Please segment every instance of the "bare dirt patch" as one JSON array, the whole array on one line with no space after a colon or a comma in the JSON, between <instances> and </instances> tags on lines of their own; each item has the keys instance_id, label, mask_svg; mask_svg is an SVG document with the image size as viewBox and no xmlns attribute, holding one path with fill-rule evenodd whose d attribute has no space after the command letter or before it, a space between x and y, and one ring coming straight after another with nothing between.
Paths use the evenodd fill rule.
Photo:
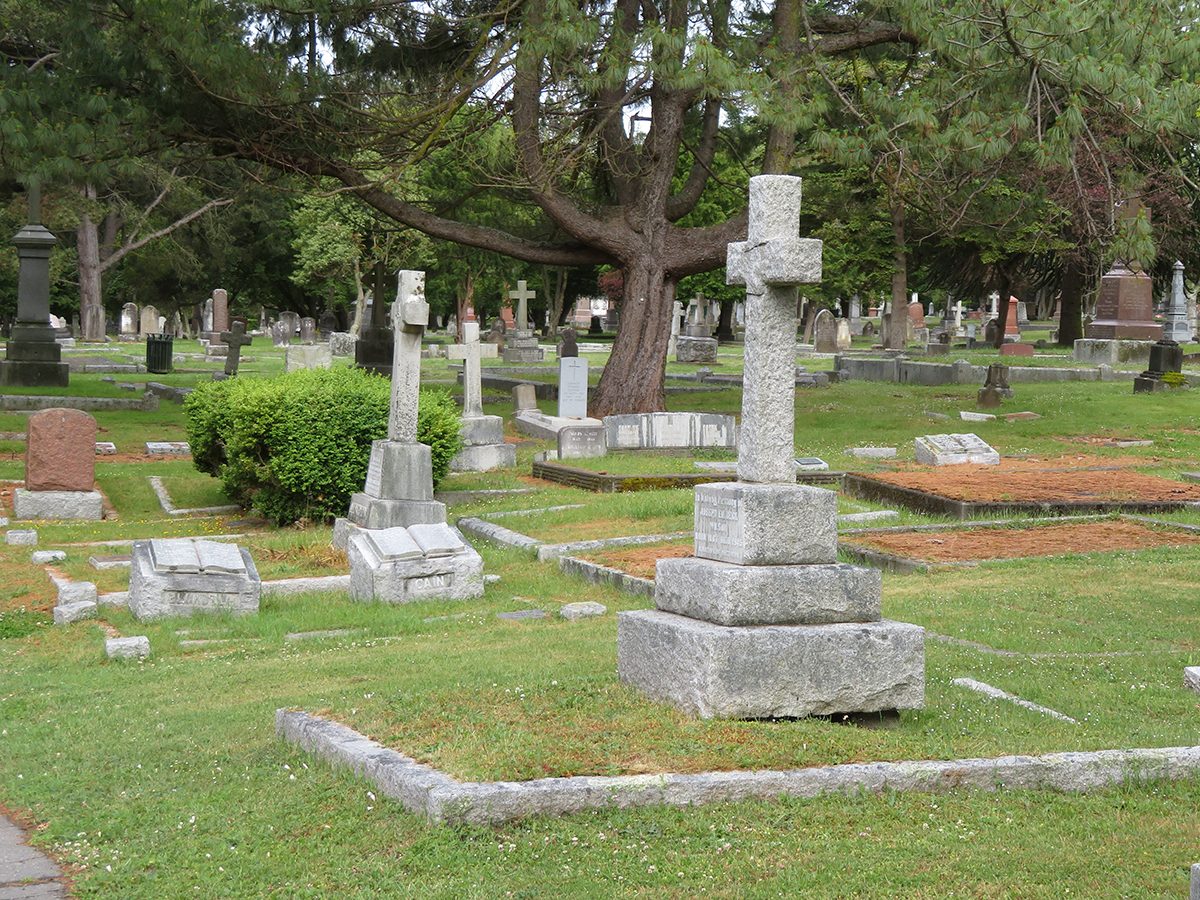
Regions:
<instances>
[{"instance_id":1,"label":"bare dirt patch","mask_svg":"<svg viewBox=\"0 0 1200 900\"><path fill-rule=\"evenodd\" d=\"M685 542L635 546L626 548L615 548L610 552L590 554L582 558L595 563L617 569L633 576L653 580L655 576L655 563L660 559L689 557L693 555L693 542L689 540Z\"/></svg>"},{"instance_id":2,"label":"bare dirt patch","mask_svg":"<svg viewBox=\"0 0 1200 900\"><path fill-rule=\"evenodd\" d=\"M1040 467L960 465L933 470L875 473L871 477L875 480L964 502L993 503L1066 503L1177 502L1200 501L1200 485L1184 483L1114 467L1047 468L1043 462Z\"/></svg>"},{"instance_id":3,"label":"bare dirt patch","mask_svg":"<svg viewBox=\"0 0 1200 900\"><path fill-rule=\"evenodd\" d=\"M1046 556L1062 554L1146 549L1165 546L1182 546L1200 544L1200 535L1154 528L1134 522L1104 521L1016 528L969 529L930 532L902 532L842 537L843 542L905 558L931 562L956 562Z\"/></svg>"}]
</instances>

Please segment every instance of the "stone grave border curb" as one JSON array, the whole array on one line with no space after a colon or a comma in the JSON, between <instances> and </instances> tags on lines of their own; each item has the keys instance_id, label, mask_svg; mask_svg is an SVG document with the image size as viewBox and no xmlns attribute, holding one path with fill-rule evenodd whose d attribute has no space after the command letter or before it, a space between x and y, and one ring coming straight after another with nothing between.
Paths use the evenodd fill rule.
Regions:
<instances>
[{"instance_id":1,"label":"stone grave border curb","mask_svg":"<svg viewBox=\"0 0 1200 900\"><path fill-rule=\"evenodd\" d=\"M594 584L608 584L625 593L653 598L656 583L652 580L631 575L621 570L569 555L557 556L560 570L565 574L581 577Z\"/></svg>"},{"instance_id":2,"label":"stone grave border curb","mask_svg":"<svg viewBox=\"0 0 1200 900\"><path fill-rule=\"evenodd\" d=\"M849 536L887 534L1020 528L1033 528L1068 523L1082 523L1109 520L1133 521L1162 529L1198 533L1200 526L1176 523L1145 516L1116 513L1098 513L1096 514L1052 516L1024 519L1009 519L966 521L959 524L931 524L852 529L840 532L838 551L851 559L896 574L928 573L957 568L974 568L981 564L1007 562L1023 559L1043 559L1071 554L1060 552L1037 557L1009 557L947 562L931 562L912 557L905 557L870 548L848 544L842 539ZM1138 548L1127 548L1132 551Z\"/></svg>"},{"instance_id":3,"label":"stone grave border curb","mask_svg":"<svg viewBox=\"0 0 1200 900\"><path fill-rule=\"evenodd\" d=\"M156 411L159 406L159 397L147 390L140 399L75 396L15 395L0 395L0 411L37 411L55 408L68 408L86 411Z\"/></svg>"},{"instance_id":4,"label":"stone grave border curb","mask_svg":"<svg viewBox=\"0 0 1200 900\"><path fill-rule=\"evenodd\" d=\"M738 480L735 472L678 473L621 475L603 474L549 460L535 459L532 464L531 476L547 481L600 493L628 492L646 490L692 488L700 484L730 482ZM841 486L845 473L832 471L818 472L797 472L797 484Z\"/></svg>"},{"instance_id":5,"label":"stone grave border curb","mask_svg":"<svg viewBox=\"0 0 1200 900\"><path fill-rule=\"evenodd\" d=\"M679 532L644 535L620 536L555 544L551 544L478 517L464 517L457 520L456 526L466 534L499 544L504 547L533 553L539 561L552 561L572 552L596 550L611 547L655 543L685 537L692 532ZM513 514L519 511L509 511Z\"/></svg>"},{"instance_id":6,"label":"stone grave border curb","mask_svg":"<svg viewBox=\"0 0 1200 900\"><path fill-rule=\"evenodd\" d=\"M856 763L788 770L725 771L690 774L558 777L519 782L462 782L365 737L347 726L301 711L278 709L274 717L277 737L326 761L333 769L348 769L375 785L380 792L433 824L495 825L535 815L564 815L591 809L622 809L659 806L685 807L714 802L734 802L788 797L809 799L824 795L896 792L942 793L956 789L999 790L1046 789L1076 793L1133 782L1193 778L1200 774L1200 746L1091 751L965 759Z\"/></svg>"},{"instance_id":7,"label":"stone grave border curb","mask_svg":"<svg viewBox=\"0 0 1200 900\"><path fill-rule=\"evenodd\" d=\"M235 504L196 508L181 508L175 507L161 476L153 475L147 477L152 489L158 498L161 507L168 515L175 516L206 515L241 512L243 508Z\"/></svg>"},{"instance_id":8,"label":"stone grave border curb","mask_svg":"<svg viewBox=\"0 0 1200 900\"><path fill-rule=\"evenodd\" d=\"M1200 508L1200 501L1105 501L1087 502L1053 501L992 502L960 501L930 492L895 485L864 474L848 473L844 475L843 488L849 496L888 505L899 505L911 510L965 520L977 516L1023 513L1047 515L1073 515L1090 513L1163 512Z\"/></svg>"}]
</instances>

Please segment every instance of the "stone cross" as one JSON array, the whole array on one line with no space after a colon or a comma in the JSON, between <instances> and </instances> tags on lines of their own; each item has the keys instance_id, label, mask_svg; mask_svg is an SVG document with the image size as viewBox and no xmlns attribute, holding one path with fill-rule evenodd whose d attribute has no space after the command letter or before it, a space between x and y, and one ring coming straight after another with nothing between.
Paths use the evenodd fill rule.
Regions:
<instances>
[{"instance_id":1,"label":"stone cross","mask_svg":"<svg viewBox=\"0 0 1200 900\"><path fill-rule=\"evenodd\" d=\"M392 306L391 315L394 334L393 370L388 431L388 440L414 444L417 440L417 416L420 384L421 340L428 321L429 309L425 294L425 275L424 271L400 270L398 274L397 294Z\"/></svg>"},{"instance_id":2,"label":"stone cross","mask_svg":"<svg viewBox=\"0 0 1200 900\"><path fill-rule=\"evenodd\" d=\"M462 322L463 336L463 344L450 345L447 349L447 359L464 361L463 387L464 391L463 418L483 416L482 404L481 358L496 358L499 350L495 344L481 343L479 339L479 325L477 321L470 320Z\"/></svg>"},{"instance_id":3,"label":"stone cross","mask_svg":"<svg viewBox=\"0 0 1200 900\"><path fill-rule=\"evenodd\" d=\"M245 324L240 320L234 322L231 330L219 333L220 339L229 348L226 358L224 370L225 374L229 376L236 375L239 367L241 347L252 344L252 338L245 334Z\"/></svg>"},{"instance_id":4,"label":"stone cross","mask_svg":"<svg viewBox=\"0 0 1200 900\"><path fill-rule=\"evenodd\" d=\"M956 333L961 328L962 322L963 305L961 300L955 302L953 309L953 325Z\"/></svg>"},{"instance_id":5,"label":"stone cross","mask_svg":"<svg viewBox=\"0 0 1200 900\"><path fill-rule=\"evenodd\" d=\"M527 288L527 281L518 279L516 290L510 291L508 297L512 300L517 301L516 318L516 329L520 331L528 330L527 301L536 298L536 292Z\"/></svg>"},{"instance_id":6,"label":"stone cross","mask_svg":"<svg viewBox=\"0 0 1200 900\"><path fill-rule=\"evenodd\" d=\"M989 296L991 305L989 317L994 318L998 317L998 307L1000 296L997 291L993 291Z\"/></svg>"},{"instance_id":7,"label":"stone cross","mask_svg":"<svg viewBox=\"0 0 1200 900\"><path fill-rule=\"evenodd\" d=\"M746 318L742 416L737 471L739 481L795 484L794 439L796 312L799 284L819 283L822 272L822 241L798 237L802 179L793 176L766 175L750 178L748 240L727 245L727 283L746 286Z\"/></svg>"}]
</instances>

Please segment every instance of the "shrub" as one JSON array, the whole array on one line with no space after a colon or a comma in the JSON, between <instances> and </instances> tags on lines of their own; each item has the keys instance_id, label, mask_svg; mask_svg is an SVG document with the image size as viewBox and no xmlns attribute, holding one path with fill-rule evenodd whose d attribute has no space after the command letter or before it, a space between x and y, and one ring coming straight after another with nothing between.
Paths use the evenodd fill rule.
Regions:
<instances>
[{"instance_id":1,"label":"shrub","mask_svg":"<svg viewBox=\"0 0 1200 900\"><path fill-rule=\"evenodd\" d=\"M186 426L196 469L220 478L227 496L246 507L252 506L278 526L303 519L326 520L346 513L351 493L363 489L372 441L386 437L390 398L390 382L357 368L341 367L333 369L300 370L271 379L234 378L200 385L185 401ZM451 458L461 449L460 424L457 406L445 391L422 391L418 411L418 440L431 446L434 484L446 475Z\"/></svg>"}]
</instances>

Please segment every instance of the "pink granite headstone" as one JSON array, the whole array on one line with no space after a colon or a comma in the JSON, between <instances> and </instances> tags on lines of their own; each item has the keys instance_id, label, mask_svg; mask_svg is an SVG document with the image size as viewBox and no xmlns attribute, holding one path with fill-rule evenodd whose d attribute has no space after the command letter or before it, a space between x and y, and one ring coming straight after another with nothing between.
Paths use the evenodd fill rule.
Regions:
<instances>
[{"instance_id":1,"label":"pink granite headstone","mask_svg":"<svg viewBox=\"0 0 1200 900\"><path fill-rule=\"evenodd\" d=\"M84 411L66 408L51 408L34 413L28 421L26 453L26 489L32 491L67 491L88 492L94 490L95 476L95 444L97 429L96 420Z\"/></svg>"}]
</instances>

